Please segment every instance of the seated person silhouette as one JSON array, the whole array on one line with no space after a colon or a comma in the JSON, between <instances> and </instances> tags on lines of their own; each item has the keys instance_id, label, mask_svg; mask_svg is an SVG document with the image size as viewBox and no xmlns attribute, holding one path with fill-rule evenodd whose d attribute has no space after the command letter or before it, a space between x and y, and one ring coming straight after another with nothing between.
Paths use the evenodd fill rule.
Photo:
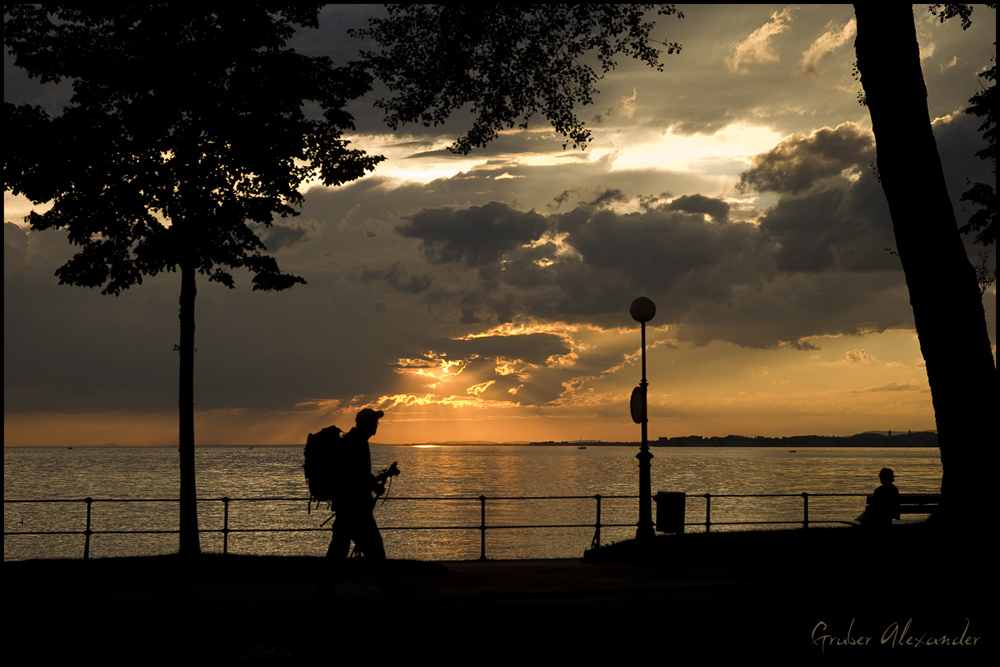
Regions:
<instances>
[{"instance_id":1,"label":"seated person silhouette","mask_svg":"<svg viewBox=\"0 0 1000 667\"><path fill-rule=\"evenodd\" d=\"M856 520L861 524L867 526L888 526L892 524L893 519L898 519L900 515L899 510L899 493L897 488L894 484L894 470L884 467L879 473L881 485L875 489L864 512Z\"/></svg>"}]
</instances>

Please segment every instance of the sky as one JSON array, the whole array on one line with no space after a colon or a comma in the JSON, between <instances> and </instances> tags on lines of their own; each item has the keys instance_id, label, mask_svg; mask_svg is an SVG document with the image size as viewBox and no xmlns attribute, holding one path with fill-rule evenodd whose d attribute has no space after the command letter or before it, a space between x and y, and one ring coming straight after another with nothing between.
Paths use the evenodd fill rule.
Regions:
<instances>
[{"instance_id":1,"label":"sky","mask_svg":"<svg viewBox=\"0 0 1000 667\"><path fill-rule=\"evenodd\" d=\"M653 38L683 45L680 54L662 55L662 73L625 59L599 83L593 105L577 109L594 136L586 150L563 149L564 140L540 117L464 157L445 150L469 125L462 111L438 128L406 126L392 133L373 104L378 91L354 104L353 146L388 158L371 175L342 187L309 186L300 216L278 221L263 240L283 270L308 281L280 293L252 292L247 275L238 275L235 291L201 280L197 300L195 391L198 444L296 444L329 423L349 428L358 409L370 407L386 411L374 443L638 440L641 432L629 414L629 395L641 378L639 325L628 314L632 299L645 295L657 305L646 332L650 438L690 435L848 435L870 430L933 430L930 394L886 205L875 172L874 136L853 70L855 25L850 5L681 5L685 18L662 17ZM62 231L31 232L22 221L32 203L4 193L4 445L169 445L177 442L177 275L154 276L116 298L85 288L59 286L53 273L74 252ZM979 6L968 31L915 6L915 19L936 138L960 224L969 216L957 199L971 182L993 178L973 153L983 147L976 118L962 113L995 52L995 12ZM336 5L323 10L320 29L300 32L293 44L305 53L346 61L360 46L345 35L377 7ZM19 72L5 55L4 100L41 104L56 114L69 98L66 84L41 86ZM996 341L996 286L983 296L991 340Z\"/></svg>"}]
</instances>

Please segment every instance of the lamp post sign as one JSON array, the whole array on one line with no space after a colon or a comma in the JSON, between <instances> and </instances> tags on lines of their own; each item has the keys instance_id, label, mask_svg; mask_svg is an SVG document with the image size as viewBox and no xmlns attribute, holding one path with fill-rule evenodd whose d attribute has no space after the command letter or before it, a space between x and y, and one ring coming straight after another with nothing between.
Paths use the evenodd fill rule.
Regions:
<instances>
[{"instance_id":1,"label":"lamp post sign","mask_svg":"<svg viewBox=\"0 0 1000 667\"><path fill-rule=\"evenodd\" d=\"M650 472L653 455L649 452L647 426L648 422L645 344L645 323L654 317L656 309L652 300L646 297L637 297L630 306L630 316L641 324L641 362L642 376L640 385L633 390L630 401L630 410L633 421L641 425L641 433L642 439L640 451L636 456L639 462L639 518L636 535L637 539L651 538L655 535L651 504L652 498Z\"/></svg>"},{"instance_id":2,"label":"lamp post sign","mask_svg":"<svg viewBox=\"0 0 1000 667\"><path fill-rule=\"evenodd\" d=\"M630 400L630 410L633 421L638 424L644 424L646 421L646 412L645 391L643 386L633 388Z\"/></svg>"}]
</instances>

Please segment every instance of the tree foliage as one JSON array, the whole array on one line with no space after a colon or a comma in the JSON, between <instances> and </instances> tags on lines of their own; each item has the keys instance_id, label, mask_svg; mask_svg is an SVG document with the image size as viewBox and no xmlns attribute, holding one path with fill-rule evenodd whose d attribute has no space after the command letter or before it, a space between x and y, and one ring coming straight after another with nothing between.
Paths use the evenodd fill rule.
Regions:
<instances>
[{"instance_id":1,"label":"tree foliage","mask_svg":"<svg viewBox=\"0 0 1000 667\"><path fill-rule=\"evenodd\" d=\"M335 185L359 178L381 159L350 148L342 132L354 128L344 103L369 91L370 77L355 67L335 67L328 59L303 56L285 45L298 26L316 27L319 5L295 4L284 7L234 4L207 10L196 4L88 4L7 6L4 45L28 74L45 82L73 81L73 98L60 115L53 117L40 107L5 105L6 136L4 186L36 203L54 202L50 211L30 215L32 229L64 228L81 251L57 272L61 283L103 288L104 293L116 294L160 271L174 270L185 260L211 280L233 287L232 269L244 267L254 273L253 289L284 289L303 279L282 273L258 235L277 216L294 216L303 199L298 186L312 178ZM306 103L317 102L321 113L306 115Z\"/></svg>"},{"instance_id":2,"label":"tree foliage","mask_svg":"<svg viewBox=\"0 0 1000 667\"><path fill-rule=\"evenodd\" d=\"M971 25L971 18L974 8L972 5L964 4L933 4L928 8L931 13L939 18L939 21L943 23L951 18L960 17L963 30L968 29Z\"/></svg>"},{"instance_id":3,"label":"tree foliage","mask_svg":"<svg viewBox=\"0 0 1000 667\"><path fill-rule=\"evenodd\" d=\"M979 182L969 182L970 187L961 195L960 200L971 205L973 209L968 220L958 230L963 234L976 234L974 241L985 246L992 245L996 240L996 195L995 186L996 164L996 42L994 42L993 65L978 75L989 83L969 99L970 106L963 112L984 119L979 129L987 143L987 147L975 153L983 161L990 160L993 164L994 184ZM944 22L957 16L961 18L962 30L970 28L974 6L962 4L930 5L929 11ZM996 281L996 268L990 268L989 252L981 252L975 268L981 295ZM995 10L996 3L986 3L987 7Z\"/></svg>"},{"instance_id":4,"label":"tree foliage","mask_svg":"<svg viewBox=\"0 0 1000 667\"><path fill-rule=\"evenodd\" d=\"M295 216L303 198L299 188L308 180L335 186L361 177L382 159L351 148L342 133L354 124L344 105L370 89L370 76L357 66L336 67L329 59L302 55L286 46L298 27L316 27L320 4L233 4L208 8L195 4L61 4L5 6L4 44L18 66L43 82L72 81L73 93L68 106L56 117L38 106L4 104L5 129L4 185L38 204L52 202L50 210L28 216L33 230L63 229L81 250L57 271L60 283L99 288L114 295L164 270L181 273L179 367L180 553L191 556L200 552L194 458L194 360L196 277L199 273L232 289L235 268L252 272L254 290L282 290L305 280L282 272L258 234L277 217Z\"/></svg>"},{"instance_id":5,"label":"tree foliage","mask_svg":"<svg viewBox=\"0 0 1000 667\"><path fill-rule=\"evenodd\" d=\"M591 135L575 112L575 106L591 104L596 82L615 66L618 54L638 59L660 71L660 51L649 38L654 22L646 19L653 5L584 4L578 5L453 3L445 5L390 5L387 18L370 18L368 28L351 33L374 41L381 49L362 53L362 63L393 93L375 104L386 112L386 121L393 130L408 122L432 126L443 124L455 110L466 108L475 118L470 129L457 139L451 150L463 154L485 145L505 129L526 128L532 116L541 113L575 148L585 146ZM658 15L684 16L674 6L659 6ZM679 43L662 44L669 55L681 51ZM588 58L601 70L600 74L588 62Z\"/></svg>"},{"instance_id":6,"label":"tree foliage","mask_svg":"<svg viewBox=\"0 0 1000 667\"><path fill-rule=\"evenodd\" d=\"M970 98L970 105L964 112L984 119L979 129L987 143L987 147L975 153L981 160L993 162L994 180L996 173L996 140L997 136L996 113L996 61L994 56L992 66L978 75L990 84ZM987 246L996 242L996 192L994 186L987 183L977 182L962 194L961 199L976 207L966 224L959 229L964 234L976 233L975 241Z\"/></svg>"}]
</instances>

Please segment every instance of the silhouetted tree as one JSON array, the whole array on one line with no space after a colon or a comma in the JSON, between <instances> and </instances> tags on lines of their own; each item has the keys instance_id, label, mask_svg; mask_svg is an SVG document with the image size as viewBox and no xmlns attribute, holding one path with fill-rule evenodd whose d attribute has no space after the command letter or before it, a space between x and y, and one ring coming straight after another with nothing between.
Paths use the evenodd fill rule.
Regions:
<instances>
[{"instance_id":1,"label":"silhouetted tree","mask_svg":"<svg viewBox=\"0 0 1000 667\"><path fill-rule=\"evenodd\" d=\"M394 129L405 123L419 122L425 126L441 125L454 111L465 107L475 117L470 130L458 138L451 150L463 154L496 138L502 129L527 128L530 117L539 112L576 147L584 147L591 135L575 114L575 105L591 103L597 81L602 77L585 61L590 57L606 73L615 66L615 57L623 53L661 71L660 51L649 36L655 22L646 19L651 9L659 6L658 15L684 15L671 5L583 4L579 5L454 3L446 5L389 5L387 18L369 18L369 28L350 32L357 36L371 38L381 50L363 53L363 64L393 93L375 104L386 111L386 122ZM678 43L661 44L671 54L681 51Z\"/></svg>"},{"instance_id":2,"label":"silhouetted tree","mask_svg":"<svg viewBox=\"0 0 1000 667\"><path fill-rule=\"evenodd\" d=\"M967 223L959 230L964 234L976 233L975 241L985 246L993 244L996 240L996 226L997 204L995 186L987 183L977 182L962 194L961 200L968 202L976 207ZM994 57L993 66L978 75L991 83L969 99L970 105L964 112L982 118L983 122L979 128L988 146L975 154L982 160L992 161L994 178L996 173L996 137L997 133L996 118L996 62Z\"/></svg>"},{"instance_id":3,"label":"silhouetted tree","mask_svg":"<svg viewBox=\"0 0 1000 667\"><path fill-rule=\"evenodd\" d=\"M932 394L944 473L942 485L947 515L953 519L972 519L984 511L978 500L987 487L983 454L994 436L992 417L997 398L996 369L976 277L961 240L932 131L911 6L888 3L855 4L857 23L856 53L858 67L876 138L878 173L889 205L899 257L905 274L917 332ZM967 21L969 15L955 12Z\"/></svg>"},{"instance_id":4,"label":"silhouetted tree","mask_svg":"<svg viewBox=\"0 0 1000 667\"><path fill-rule=\"evenodd\" d=\"M992 67L982 72L979 76L989 82L989 86L984 88L970 98L970 105L964 112L984 119L979 129L987 143L987 147L975 153L982 161L990 160L993 165L994 184L981 182L969 183L970 187L959 198L974 207L966 224L961 227L959 231L966 235L975 233L974 241L988 247L996 241L996 227L997 205L995 186L996 166L996 60L994 54ZM991 268L990 253L984 250L980 252L978 261L975 268L981 296L996 282L996 268Z\"/></svg>"},{"instance_id":5,"label":"silhouetted tree","mask_svg":"<svg viewBox=\"0 0 1000 667\"><path fill-rule=\"evenodd\" d=\"M996 164L996 61L995 56L996 42L994 42L993 65L979 74L980 78L989 83L969 99L970 106L963 112L984 119L979 129L987 143L987 147L976 152L976 156L985 161L990 160L993 165L994 184L981 182L969 183L970 187L960 197L961 201L969 203L973 208L969 218L959 231L966 235L976 233L974 241L985 246L992 245L996 239L996 217L997 211L995 186ZM929 11L944 22L957 16L961 18L962 30L970 28L974 6L962 4L930 5ZM996 270L990 268L989 252L981 251L975 268L981 295L996 281ZM985 3L987 7L995 10L996 3Z\"/></svg>"},{"instance_id":6,"label":"silhouetted tree","mask_svg":"<svg viewBox=\"0 0 1000 667\"><path fill-rule=\"evenodd\" d=\"M43 82L72 81L74 95L62 114L52 117L40 107L5 103L5 187L37 204L52 202L52 209L28 216L33 230L62 228L81 250L56 272L60 283L101 288L104 294L116 294L163 270L181 273L179 416L181 554L199 553L195 484L193 387L196 275L234 288L233 269L250 270L254 290L283 290L304 279L281 272L258 235L276 216L294 216L303 199L298 186L312 178L331 186L360 178L381 159L349 148L341 132L354 126L343 105L370 90L370 77L359 68L334 66L330 59L303 56L285 45L298 26L316 28L320 3L201 5L197 3L84 3L57 5L5 5L4 44L18 66ZM306 114L306 103L317 103L316 113Z\"/></svg>"}]
</instances>

